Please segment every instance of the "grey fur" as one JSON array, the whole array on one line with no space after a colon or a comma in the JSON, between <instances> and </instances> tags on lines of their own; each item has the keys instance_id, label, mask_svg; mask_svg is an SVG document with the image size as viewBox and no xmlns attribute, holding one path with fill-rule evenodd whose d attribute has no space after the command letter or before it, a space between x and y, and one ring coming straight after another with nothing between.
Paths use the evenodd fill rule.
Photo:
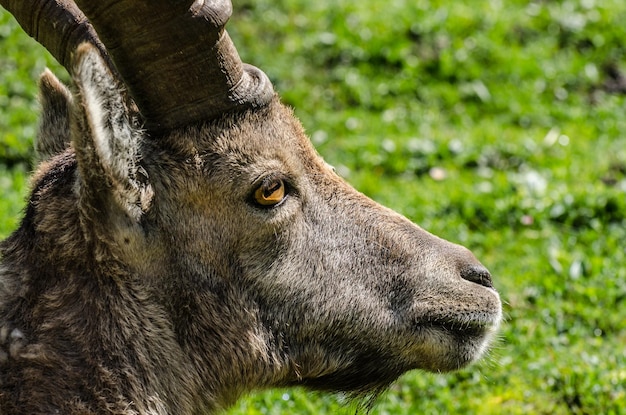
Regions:
<instances>
[{"instance_id":1,"label":"grey fur","mask_svg":"<svg viewBox=\"0 0 626 415\"><path fill-rule=\"evenodd\" d=\"M48 159L54 155L59 153L68 147L70 141L69 130L69 107L72 101L72 97L70 92L54 75L50 70L46 69L40 78L39 86L40 90L39 98L41 106L41 118L39 124L39 130L35 144L37 160L42 161Z\"/></svg>"},{"instance_id":2,"label":"grey fur","mask_svg":"<svg viewBox=\"0 0 626 415\"><path fill-rule=\"evenodd\" d=\"M38 147L42 159L22 224L0 247L0 414L179 414L214 413L232 404L241 394L254 389L290 385L361 394L381 389L409 370L449 371L465 366L483 355L501 320L501 304L488 273L467 249L436 237L354 190L333 172L316 153L293 114L275 98L267 106L224 114L218 119L151 136L140 128L123 89L93 46L85 44L76 51L73 76L77 91L72 97L56 82L41 82L44 117ZM276 207L263 207L254 203L255 190L268 177L284 181L287 195Z\"/></svg>"}]
</instances>

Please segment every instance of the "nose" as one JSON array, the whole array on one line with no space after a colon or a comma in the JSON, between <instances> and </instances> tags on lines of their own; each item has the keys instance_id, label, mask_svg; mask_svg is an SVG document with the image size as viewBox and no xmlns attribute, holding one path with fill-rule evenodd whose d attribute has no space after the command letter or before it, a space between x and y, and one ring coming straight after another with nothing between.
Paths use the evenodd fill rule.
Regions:
<instances>
[{"instance_id":1,"label":"nose","mask_svg":"<svg viewBox=\"0 0 626 415\"><path fill-rule=\"evenodd\" d=\"M460 274L463 279L473 282L488 288L493 288L492 278L490 273L484 266L477 264L473 264L465 267L461 270Z\"/></svg>"}]
</instances>

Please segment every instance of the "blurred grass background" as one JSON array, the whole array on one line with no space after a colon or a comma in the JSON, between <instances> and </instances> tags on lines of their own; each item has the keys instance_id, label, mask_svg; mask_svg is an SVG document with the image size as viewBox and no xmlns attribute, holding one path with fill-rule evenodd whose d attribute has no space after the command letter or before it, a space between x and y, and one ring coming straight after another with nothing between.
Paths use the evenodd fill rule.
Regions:
<instances>
[{"instance_id":1,"label":"blurred grass background","mask_svg":"<svg viewBox=\"0 0 626 415\"><path fill-rule=\"evenodd\" d=\"M474 414L626 414L626 45L626 3L621 0L511 1L478 0L463 2L416 0L362 1L333 0L236 0L228 28L244 60L264 69L287 104L294 106L319 152L359 190L405 215L437 235L469 247L492 272L505 303L505 321L497 347L479 364L454 374L438 375L415 372L405 375L378 401L371 414L461 413ZM67 81L67 74L2 11L0 23L0 236L6 236L17 226L27 189L38 110L35 80L46 65ZM255 393L240 401L228 415L277 414L353 414L355 407L340 396L317 395L298 389Z\"/></svg>"}]
</instances>

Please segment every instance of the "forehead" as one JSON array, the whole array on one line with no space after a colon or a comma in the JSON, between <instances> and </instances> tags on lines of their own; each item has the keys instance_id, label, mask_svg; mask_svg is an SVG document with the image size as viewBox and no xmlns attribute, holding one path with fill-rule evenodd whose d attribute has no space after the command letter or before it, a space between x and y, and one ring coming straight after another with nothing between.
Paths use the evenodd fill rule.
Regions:
<instances>
[{"instance_id":1,"label":"forehead","mask_svg":"<svg viewBox=\"0 0 626 415\"><path fill-rule=\"evenodd\" d=\"M278 172L290 175L299 175L306 170L314 169L323 164L304 133L300 124L290 110L277 101L262 109L224 116L219 120L201 126L175 132L167 137L158 157L165 161L170 160L173 169L175 163L181 163L203 175L218 180L222 179L230 182L243 175L246 181L254 180L265 174Z\"/></svg>"},{"instance_id":2,"label":"forehead","mask_svg":"<svg viewBox=\"0 0 626 415\"><path fill-rule=\"evenodd\" d=\"M205 130L199 140L199 149L201 156L209 168L230 171L249 168L266 169L286 168L291 169L306 168L313 161L318 158L316 154L298 121L293 115L291 111L277 103L262 111L250 112L234 119L228 118L216 129Z\"/></svg>"}]
</instances>

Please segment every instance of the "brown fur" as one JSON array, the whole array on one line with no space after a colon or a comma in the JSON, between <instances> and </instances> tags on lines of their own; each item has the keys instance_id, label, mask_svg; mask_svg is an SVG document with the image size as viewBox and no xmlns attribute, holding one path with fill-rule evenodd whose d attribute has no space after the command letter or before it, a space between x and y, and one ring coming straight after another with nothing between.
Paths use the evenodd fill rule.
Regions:
<instances>
[{"instance_id":1,"label":"brown fur","mask_svg":"<svg viewBox=\"0 0 626 415\"><path fill-rule=\"evenodd\" d=\"M264 108L228 114L212 122L179 129L159 137L149 136L139 128L122 90L92 47L84 46L77 51L74 75L77 93L67 100L68 116L46 114L47 124L67 123L72 144L58 153L64 135L51 126L52 136L41 140L42 159L24 218L18 230L1 244L0 285L0 414L177 414L212 413L233 403L243 393L257 388L302 384L317 389L363 393L386 386L404 372L417 368L434 371L456 370L482 356L501 318L500 301L488 274L469 251L434 236L355 191L337 176L314 151L294 115L276 99ZM277 207L264 208L254 204L253 195L261 180L269 175L285 181L288 195ZM41 94L63 97L63 90L48 78Z\"/></svg>"}]
</instances>

